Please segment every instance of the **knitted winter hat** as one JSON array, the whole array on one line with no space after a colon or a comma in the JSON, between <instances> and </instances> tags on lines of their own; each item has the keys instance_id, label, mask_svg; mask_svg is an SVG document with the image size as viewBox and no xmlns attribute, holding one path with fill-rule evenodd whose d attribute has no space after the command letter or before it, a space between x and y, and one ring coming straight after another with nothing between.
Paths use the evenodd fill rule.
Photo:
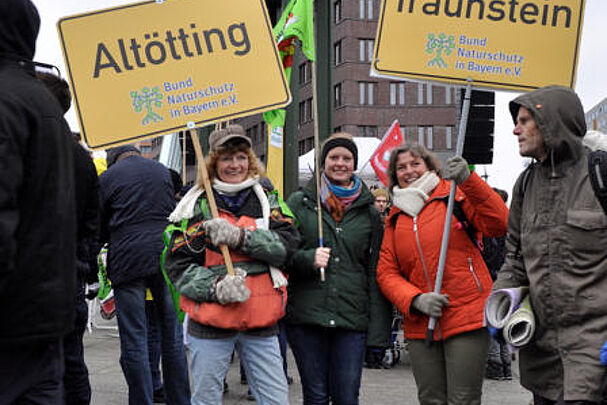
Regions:
<instances>
[{"instance_id":1,"label":"knitted winter hat","mask_svg":"<svg viewBox=\"0 0 607 405\"><path fill-rule=\"evenodd\" d=\"M330 150L336 147L343 147L349 150L353 154L354 162L354 170L358 169L357 168L358 156L358 152L357 147L353 139L352 135L344 132L332 134L323 144L322 147L321 162L321 166L324 167L324 163L327 155Z\"/></svg>"}]
</instances>

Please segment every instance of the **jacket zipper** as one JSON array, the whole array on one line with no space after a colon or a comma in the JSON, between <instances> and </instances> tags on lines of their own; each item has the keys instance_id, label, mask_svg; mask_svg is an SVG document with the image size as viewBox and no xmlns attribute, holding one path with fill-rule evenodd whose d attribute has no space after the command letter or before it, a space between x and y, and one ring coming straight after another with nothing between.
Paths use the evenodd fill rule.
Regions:
<instances>
[{"instance_id":1,"label":"jacket zipper","mask_svg":"<svg viewBox=\"0 0 607 405\"><path fill-rule=\"evenodd\" d=\"M428 270L425 261L418 232L417 217L416 215L413 219L413 224L414 224L413 228L415 236L417 246L421 261L428 287L428 292L433 292L434 290L432 286ZM442 340L442 330L440 322L440 317L436 321L435 331L437 331L439 340Z\"/></svg>"},{"instance_id":2,"label":"jacket zipper","mask_svg":"<svg viewBox=\"0 0 607 405\"><path fill-rule=\"evenodd\" d=\"M417 216L413 217L413 228L415 236L417 246L424 272L428 287L428 291L431 292L433 291L429 274L425 261L418 233Z\"/></svg>"},{"instance_id":3,"label":"jacket zipper","mask_svg":"<svg viewBox=\"0 0 607 405\"><path fill-rule=\"evenodd\" d=\"M472 262L472 260L469 256L468 259L469 269L473 277L479 291L479 292L483 292L483 288L477 275L474 270Z\"/></svg>"}]
</instances>

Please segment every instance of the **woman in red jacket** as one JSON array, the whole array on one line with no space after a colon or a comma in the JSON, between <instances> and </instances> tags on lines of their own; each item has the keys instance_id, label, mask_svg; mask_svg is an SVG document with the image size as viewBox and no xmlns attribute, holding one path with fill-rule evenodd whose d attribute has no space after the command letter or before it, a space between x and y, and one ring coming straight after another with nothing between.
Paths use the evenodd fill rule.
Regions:
<instances>
[{"instance_id":1,"label":"woman in red jacket","mask_svg":"<svg viewBox=\"0 0 607 405\"><path fill-rule=\"evenodd\" d=\"M377 279L382 292L405 316L404 329L417 388L420 404L480 404L484 369L489 339L483 312L485 301L491 290L492 282L478 245L473 243L464 228L470 226L488 236L500 236L506 233L508 210L501 198L477 175L469 171L467 162L461 157L452 157L447 161L443 180L440 176L440 162L423 146L415 144L399 146L392 152L389 164L390 189L393 195L393 206L388 216L377 271ZM457 183L456 202L462 209L467 219L466 223L461 223L453 216L441 294L433 293L435 283L450 186L450 179ZM430 349L424 345L429 316L437 317L438 321Z\"/></svg>"}]
</instances>

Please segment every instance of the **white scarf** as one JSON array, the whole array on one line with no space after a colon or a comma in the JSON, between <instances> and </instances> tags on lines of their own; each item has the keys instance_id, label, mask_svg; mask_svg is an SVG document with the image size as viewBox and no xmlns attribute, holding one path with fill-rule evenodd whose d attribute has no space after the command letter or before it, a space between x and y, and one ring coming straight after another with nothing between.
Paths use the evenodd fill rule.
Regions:
<instances>
[{"instance_id":1,"label":"white scarf","mask_svg":"<svg viewBox=\"0 0 607 405\"><path fill-rule=\"evenodd\" d=\"M401 188L397 185L392 189L393 197L393 204L411 217L416 217L422 209L432 192L439 183L440 179L433 171L428 171L407 187L405 188Z\"/></svg>"},{"instance_id":2,"label":"white scarf","mask_svg":"<svg viewBox=\"0 0 607 405\"><path fill-rule=\"evenodd\" d=\"M260 203L262 208L262 214L261 223L257 220L257 227L263 229L269 229L269 224L270 208L268 198L259 182L259 177L257 177L247 179L240 183L235 184L223 182L217 179L213 179L213 187L218 193L228 195L233 195L251 186ZM192 219L197 200L204 191L197 184L188 191L168 218L170 222L177 223L184 219ZM274 288L279 288L288 284L287 280L281 271L273 266L269 266Z\"/></svg>"}]
</instances>

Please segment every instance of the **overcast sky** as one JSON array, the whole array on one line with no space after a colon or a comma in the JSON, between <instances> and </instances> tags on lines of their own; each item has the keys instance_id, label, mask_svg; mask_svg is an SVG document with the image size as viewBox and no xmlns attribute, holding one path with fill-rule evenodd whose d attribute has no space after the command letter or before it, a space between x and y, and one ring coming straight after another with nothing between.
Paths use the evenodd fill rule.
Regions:
<instances>
[{"instance_id":1,"label":"overcast sky","mask_svg":"<svg viewBox=\"0 0 607 405\"><path fill-rule=\"evenodd\" d=\"M582 101L586 112L607 96L607 0L586 0L582 38L577 73L576 90ZM41 31L37 43L36 60L59 66L63 75L66 76L55 23L62 17L85 12L134 2L122 0L32 0L38 8L42 21ZM490 184L510 192L518 174L522 169L522 160L518 154L518 145L512 133L513 124L507 109L508 102L519 94L507 92L496 92L496 122L494 164L486 167ZM67 117L72 128L78 128L75 114L72 108ZM478 173L483 174L486 168L478 167Z\"/></svg>"}]
</instances>

